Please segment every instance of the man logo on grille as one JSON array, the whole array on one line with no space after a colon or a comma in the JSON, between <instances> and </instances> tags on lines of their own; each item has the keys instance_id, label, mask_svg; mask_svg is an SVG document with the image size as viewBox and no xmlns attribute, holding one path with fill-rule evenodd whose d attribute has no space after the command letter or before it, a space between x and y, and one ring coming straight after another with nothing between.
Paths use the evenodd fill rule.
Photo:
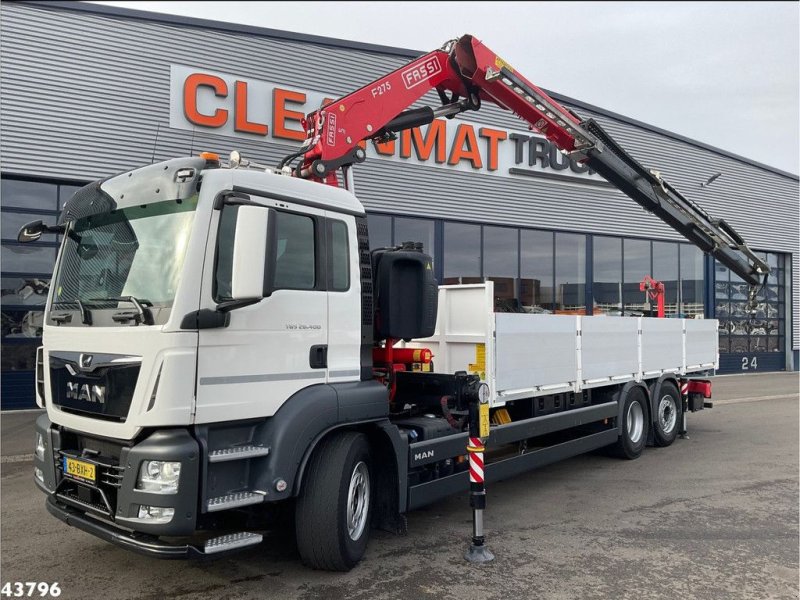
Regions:
<instances>
[{"instance_id":1,"label":"man logo on grille","mask_svg":"<svg viewBox=\"0 0 800 600\"><path fill-rule=\"evenodd\" d=\"M85 354L81 354L79 358L79 364L80 368L84 369L88 369L91 367L93 359L93 355Z\"/></svg>"}]
</instances>

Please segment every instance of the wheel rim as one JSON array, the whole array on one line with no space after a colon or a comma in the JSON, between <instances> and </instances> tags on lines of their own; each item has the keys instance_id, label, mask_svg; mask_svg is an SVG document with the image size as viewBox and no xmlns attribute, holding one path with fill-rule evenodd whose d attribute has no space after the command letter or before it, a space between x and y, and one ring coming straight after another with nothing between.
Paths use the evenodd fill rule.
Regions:
<instances>
[{"instance_id":1,"label":"wheel rim","mask_svg":"<svg viewBox=\"0 0 800 600\"><path fill-rule=\"evenodd\" d=\"M677 409L674 398L670 395L664 395L659 402L658 414L660 427L663 432L669 434L675 427L677 420Z\"/></svg>"},{"instance_id":2,"label":"wheel rim","mask_svg":"<svg viewBox=\"0 0 800 600\"><path fill-rule=\"evenodd\" d=\"M644 428L644 418L642 406L639 402L632 402L629 406L626 417L627 425L627 429L630 441L635 444L638 443L642 436Z\"/></svg>"},{"instance_id":3,"label":"wheel rim","mask_svg":"<svg viewBox=\"0 0 800 600\"><path fill-rule=\"evenodd\" d=\"M355 541L360 538L365 528L369 510L370 494L369 472L366 464L362 461L355 466L352 472L348 494L347 513L347 518L348 532L351 539Z\"/></svg>"}]
</instances>

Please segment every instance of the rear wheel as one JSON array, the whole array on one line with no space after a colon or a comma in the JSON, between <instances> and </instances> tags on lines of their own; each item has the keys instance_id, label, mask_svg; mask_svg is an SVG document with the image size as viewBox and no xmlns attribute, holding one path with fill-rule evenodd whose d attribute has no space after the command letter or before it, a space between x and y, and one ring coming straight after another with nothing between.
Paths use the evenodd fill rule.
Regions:
<instances>
[{"instance_id":1,"label":"rear wheel","mask_svg":"<svg viewBox=\"0 0 800 600\"><path fill-rule=\"evenodd\" d=\"M313 568L336 571L347 571L357 564L365 552L369 535L372 506L372 465L367 438L362 434L354 432L341 432L333 435L319 444L311 458L296 506L296 534L299 553L304 563Z\"/></svg>"},{"instance_id":2,"label":"rear wheel","mask_svg":"<svg viewBox=\"0 0 800 600\"><path fill-rule=\"evenodd\" d=\"M629 459L634 459L639 457L644 449L647 441L649 421L647 407L647 397L643 389L637 386L629 389L624 400L619 438L614 448L616 454L621 457Z\"/></svg>"},{"instance_id":3,"label":"rear wheel","mask_svg":"<svg viewBox=\"0 0 800 600\"><path fill-rule=\"evenodd\" d=\"M656 414L655 414L653 434L654 441L657 446L665 447L670 445L676 440L682 417L682 406L678 390L674 384L669 381L662 383L658 395L658 399L655 408Z\"/></svg>"}]
</instances>

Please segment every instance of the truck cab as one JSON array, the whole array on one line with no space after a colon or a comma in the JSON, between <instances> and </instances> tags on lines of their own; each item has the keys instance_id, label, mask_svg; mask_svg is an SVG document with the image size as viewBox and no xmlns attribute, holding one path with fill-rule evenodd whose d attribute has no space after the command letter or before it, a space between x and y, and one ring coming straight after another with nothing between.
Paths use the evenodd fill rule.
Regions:
<instances>
[{"instance_id":1,"label":"truck cab","mask_svg":"<svg viewBox=\"0 0 800 600\"><path fill-rule=\"evenodd\" d=\"M48 495L48 510L103 537L139 549L126 530L157 536L185 536L195 533L213 513L296 496L297 476L321 434L341 423L382 419L388 414L387 388L371 379L372 319L363 317L362 300L362 262L368 261L364 208L350 192L256 169L221 168L217 159L183 158L152 165L87 185L66 206L61 220L63 239L46 309L42 346L37 357L37 402L48 410L37 422L36 483ZM204 549L191 545L172 547L149 543L153 552L174 556L224 548L256 539L240 537L239 541L223 540Z\"/></svg>"}]
</instances>

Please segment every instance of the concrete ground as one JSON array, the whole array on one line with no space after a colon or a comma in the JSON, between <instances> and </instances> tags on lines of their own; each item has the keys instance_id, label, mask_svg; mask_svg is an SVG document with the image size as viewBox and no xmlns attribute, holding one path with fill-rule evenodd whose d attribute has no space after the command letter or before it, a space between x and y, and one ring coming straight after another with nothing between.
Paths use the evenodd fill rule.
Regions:
<instances>
[{"instance_id":1,"label":"concrete ground","mask_svg":"<svg viewBox=\"0 0 800 600\"><path fill-rule=\"evenodd\" d=\"M412 599L595 598L760 598L798 598L798 374L792 373L715 378L715 408L689 416L690 437L666 449L648 448L637 461L624 461L590 453L489 487L486 520L488 542L497 557L494 562L477 568L462 559L472 527L467 495L457 495L410 514L407 537L374 532L365 560L348 574L317 572L302 567L291 539L284 535L267 536L264 544L227 559L210 562L171 562L142 557L105 543L55 520L45 510L44 497L32 483L31 445L34 413L2 414L1 582L34 581L59 582L63 598L133 599L286 598Z\"/></svg>"}]
</instances>

